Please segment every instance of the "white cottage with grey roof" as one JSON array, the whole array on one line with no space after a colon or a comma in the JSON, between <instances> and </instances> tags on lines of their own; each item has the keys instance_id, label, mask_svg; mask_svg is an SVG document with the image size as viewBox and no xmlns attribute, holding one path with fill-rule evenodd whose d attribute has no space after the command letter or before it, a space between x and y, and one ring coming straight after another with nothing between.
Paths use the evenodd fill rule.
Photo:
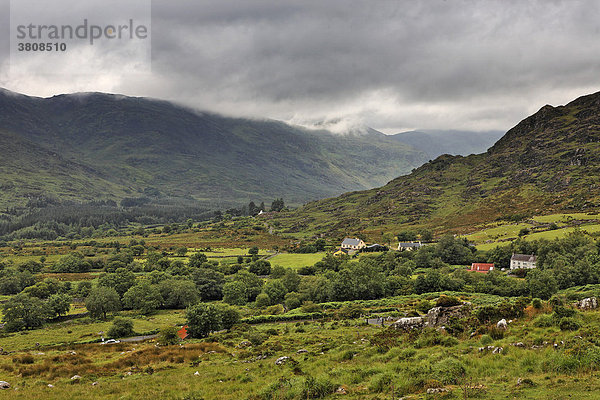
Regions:
<instances>
[{"instance_id":1,"label":"white cottage with grey roof","mask_svg":"<svg viewBox=\"0 0 600 400\"><path fill-rule=\"evenodd\" d=\"M536 268L537 257L534 255L516 254L512 254L510 265L510 270L517 269L531 269Z\"/></svg>"},{"instance_id":2,"label":"white cottage with grey roof","mask_svg":"<svg viewBox=\"0 0 600 400\"><path fill-rule=\"evenodd\" d=\"M362 249L366 247L366 245L364 241L360 239L356 238L345 238L342 243L341 245L341 249L361 250Z\"/></svg>"}]
</instances>

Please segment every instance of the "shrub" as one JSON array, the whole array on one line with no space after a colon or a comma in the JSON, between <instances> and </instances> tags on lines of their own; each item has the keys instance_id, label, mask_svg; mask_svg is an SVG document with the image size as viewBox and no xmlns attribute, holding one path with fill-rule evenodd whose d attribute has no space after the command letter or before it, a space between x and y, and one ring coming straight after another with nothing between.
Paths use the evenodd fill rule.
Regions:
<instances>
[{"instance_id":1,"label":"shrub","mask_svg":"<svg viewBox=\"0 0 600 400\"><path fill-rule=\"evenodd\" d=\"M114 338L132 336L133 334L133 322L131 319L120 317L115 317L112 325L107 332L108 336Z\"/></svg>"},{"instance_id":2,"label":"shrub","mask_svg":"<svg viewBox=\"0 0 600 400\"><path fill-rule=\"evenodd\" d=\"M567 308L561 305L555 305L553 308L554 312L552 316L558 320L565 317L573 317L577 312L577 311L571 308Z\"/></svg>"},{"instance_id":3,"label":"shrub","mask_svg":"<svg viewBox=\"0 0 600 400\"><path fill-rule=\"evenodd\" d=\"M559 325L560 329L564 331L574 331L580 329L581 326L580 323L573 318L571 317L564 317L560 320Z\"/></svg>"},{"instance_id":4,"label":"shrub","mask_svg":"<svg viewBox=\"0 0 600 400\"><path fill-rule=\"evenodd\" d=\"M344 306L337 311L337 315L341 318L350 319L359 318L364 312L363 308L360 305L356 304L349 304Z\"/></svg>"},{"instance_id":5,"label":"shrub","mask_svg":"<svg viewBox=\"0 0 600 400\"><path fill-rule=\"evenodd\" d=\"M273 305L266 308L266 313L270 315L277 315L284 314L285 311L283 306L280 304L275 304L277 305Z\"/></svg>"},{"instance_id":6,"label":"shrub","mask_svg":"<svg viewBox=\"0 0 600 400\"><path fill-rule=\"evenodd\" d=\"M302 304L301 308L304 313L314 313L322 311L322 307L318 304L315 303L311 301L304 301Z\"/></svg>"},{"instance_id":7,"label":"shrub","mask_svg":"<svg viewBox=\"0 0 600 400\"><path fill-rule=\"evenodd\" d=\"M488 331L488 333L491 337L492 339L497 340L504 338L504 333L506 332L502 329L497 328L496 326L492 326Z\"/></svg>"},{"instance_id":8,"label":"shrub","mask_svg":"<svg viewBox=\"0 0 600 400\"><path fill-rule=\"evenodd\" d=\"M426 314L433 306L431 302L427 300L421 300L417 305L416 307L417 311L422 312L420 313Z\"/></svg>"},{"instance_id":9,"label":"shrub","mask_svg":"<svg viewBox=\"0 0 600 400\"><path fill-rule=\"evenodd\" d=\"M542 303L541 299L537 298L534 298L532 302L533 307L538 310L542 308Z\"/></svg>"},{"instance_id":10,"label":"shrub","mask_svg":"<svg viewBox=\"0 0 600 400\"><path fill-rule=\"evenodd\" d=\"M257 346L263 343L268 338L267 335L257 331L252 331L247 334L247 340L251 342L253 346Z\"/></svg>"},{"instance_id":11,"label":"shrub","mask_svg":"<svg viewBox=\"0 0 600 400\"><path fill-rule=\"evenodd\" d=\"M269 297L266 293L262 292L256 298L255 302L255 306L259 308L263 308L268 307L271 303L271 301Z\"/></svg>"},{"instance_id":12,"label":"shrub","mask_svg":"<svg viewBox=\"0 0 600 400\"><path fill-rule=\"evenodd\" d=\"M447 307L454 306L462 304L461 303L459 299L453 296L450 296L442 295L437 299L436 306L441 307Z\"/></svg>"},{"instance_id":13,"label":"shrub","mask_svg":"<svg viewBox=\"0 0 600 400\"><path fill-rule=\"evenodd\" d=\"M542 314L537 317L533 322L534 326L539 327L550 327L554 325L554 320L551 315L547 314Z\"/></svg>"},{"instance_id":14,"label":"shrub","mask_svg":"<svg viewBox=\"0 0 600 400\"><path fill-rule=\"evenodd\" d=\"M157 339L159 344L164 346L169 345L174 345L179 343L180 339L178 335L178 331L177 327L172 326L168 326L161 329Z\"/></svg>"}]
</instances>

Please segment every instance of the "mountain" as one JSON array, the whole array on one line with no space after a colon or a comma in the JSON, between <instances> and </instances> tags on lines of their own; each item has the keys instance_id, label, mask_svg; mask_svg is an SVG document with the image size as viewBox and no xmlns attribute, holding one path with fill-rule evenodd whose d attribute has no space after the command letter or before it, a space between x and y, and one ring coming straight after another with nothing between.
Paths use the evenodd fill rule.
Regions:
<instances>
[{"instance_id":1,"label":"mountain","mask_svg":"<svg viewBox=\"0 0 600 400\"><path fill-rule=\"evenodd\" d=\"M434 159L442 154L461 155L477 154L485 151L490 147L505 133L501 131L472 131L450 130L419 130L399 133L391 136L390 137L402 143L408 144L418 150L422 151L427 155L429 159Z\"/></svg>"},{"instance_id":2,"label":"mountain","mask_svg":"<svg viewBox=\"0 0 600 400\"><path fill-rule=\"evenodd\" d=\"M2 90L0 94L0 167L3 189L0 193L0 206L23 203L29 197L41 195L70 200L119 199L141 197L177 199L217 206L239 205L250 200L267 202L281 196L289 203L296 204L349 191L375 187L422 164L427 159L423 153L375 131L359 135L340 136L321 130L309 130L276 121L230 118L207 112L199 112L164 101L99 93L60 95L49 98L30 97Z\"/></svg>"},{"instance_id":3,"label":"mountain","mask_svg":"<svg viewBox=\"0 0 600 400\"><path fill-rule=\"evenodd\" d=\"M450 230L461 232L472 230L476 225L500 219L514 220L530 214L544 214L566 210L592 211L600 208L600 92L579 98L564 106L554 107L547 105L511 129L485 153L465 157L444 155L421 166L408 175L397 178L380 188L343 194L338 197L310 203L296 212L279 216L281 227L289 232L301 230L342 235L362 232L374 235L408 226L425 226L439 231Z\"/></svg>"}]
</instances>

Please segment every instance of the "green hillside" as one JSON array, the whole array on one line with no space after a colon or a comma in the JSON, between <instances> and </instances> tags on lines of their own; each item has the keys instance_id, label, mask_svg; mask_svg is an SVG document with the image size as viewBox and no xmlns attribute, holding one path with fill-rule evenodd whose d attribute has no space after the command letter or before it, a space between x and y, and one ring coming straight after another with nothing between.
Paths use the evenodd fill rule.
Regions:
<instances>
[{"instance_id":1,"label":"green hillside","mask_svg":"<svg viewBox=\"0 0 600 400\"><path fill-rule=\"evenodd\" d=\"M444 155L420 167L407 176L402 176L377 189L348 193L338 197L310 203L295 213L280 217L279 222L288 232L303 231L325 231L342 235L352 232L378 232L397 229L402 226L422 225L442 231L450 229L461 232L473 230L476 225L500 219L519 219L524 216L548 214L561 211L588 211L596 209L600 204L600 93L579 98L565 106L555 107L547 105L511 129L486 153L464 157Z\"/></svg>"},{"instance_id":2,"label":"green hillside","mask_svg":"<svg viewBox=\"0 0 600 400\"><path fill-rule=\"evenodd\" d=\"M45 99L24 96L5 91L0 91L0 129L14 135L2 137L1 151L6 155L15 155L10 164L2 164L6 171L2 176L8 180L20 169L32 171L21 178L29 183L25 186L15 183L1 192L0 206L12 202L24 202L30 194L42 194L71 199L101 198L114 200L151 194L155 196L198 201L210 206L238 205L251 199L268 201L283 196L289 204L296 204L353 190L369 188L384 184L394 177L408 172L426 160L423 153L376 132L358 136L337 136L325 131L311 131L270 120L235 119L208 113L198 112L163 101L95 93L57 96ZM42 153L57 154L51 168L35 170L38 160L50 158L42 155L34 157L30 150L35 148ZM72 172L66 176L60 175L65 168ZM68 190L59 188L72 182ZM74 169L66 164L81 166Z\"/></svg>"}]
</instances>

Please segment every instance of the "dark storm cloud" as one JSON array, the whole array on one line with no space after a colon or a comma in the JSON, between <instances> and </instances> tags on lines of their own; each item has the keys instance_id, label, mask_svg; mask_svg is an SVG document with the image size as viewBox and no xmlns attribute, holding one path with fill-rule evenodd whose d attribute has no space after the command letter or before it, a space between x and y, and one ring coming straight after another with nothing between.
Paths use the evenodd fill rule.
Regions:
<instances>
[{"instance_id":1,"label":"dark storm cloud","mask_svg":"<svg viewBox=\"0 0 600 400\"><path fill-rule=\"evenodd\" d=\"M507 129L546 103L561 104L583 94L598 90L600 71L600 7L597 1L329 1L156 1L152 3L152 76L123 76L112 71L93 80L32 81L14 79L6 84L10 89L45 95L76 90L101 90L165 98L196 107L229 114L276 118L306 124L327 120L336 121L340 130L356 125L365 124L390 132L413 128Z\"/></svg>"}]
</instances>

